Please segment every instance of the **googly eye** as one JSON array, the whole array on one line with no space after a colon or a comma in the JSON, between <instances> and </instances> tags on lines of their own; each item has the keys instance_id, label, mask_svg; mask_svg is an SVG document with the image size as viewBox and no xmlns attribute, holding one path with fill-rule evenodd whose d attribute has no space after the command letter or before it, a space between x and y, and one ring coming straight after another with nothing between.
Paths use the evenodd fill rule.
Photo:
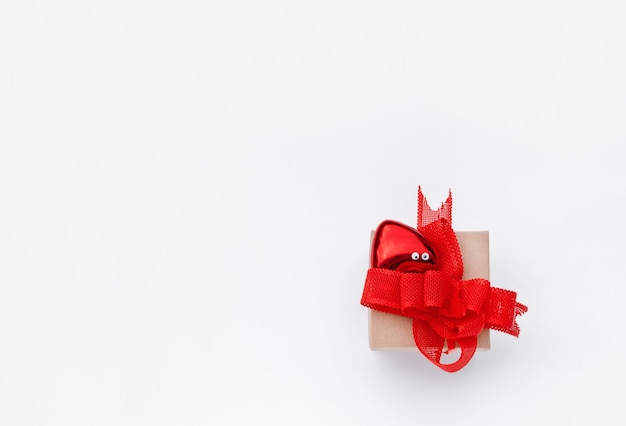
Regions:
<instances>
[{"instance_id":1,"label":"googly eye","mask_svg":"<svg viewBox=\"0 0 626 426\"><path fill-rule=\"evenodd\" d=\"M424 261L428 261L430 258L430 256L428 252L424 252L423 254L422 252L421 259Z\"/></svg>"},{"instance_id":2,"label":"googly eye","mask_svg":"<svg viewBox=\"0 0 626 426\"><path fill-rule=\"evenodd\" d=\"M420 259L420 254L418 252L414 252L411 254L411 258L416 261Z\"/></svg>"}]
</instances>

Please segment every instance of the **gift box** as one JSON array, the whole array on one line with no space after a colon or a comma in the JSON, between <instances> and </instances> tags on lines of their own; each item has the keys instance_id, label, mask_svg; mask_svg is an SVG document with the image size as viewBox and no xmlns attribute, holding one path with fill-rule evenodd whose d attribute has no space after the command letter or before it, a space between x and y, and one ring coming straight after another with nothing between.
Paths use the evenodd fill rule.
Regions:
<instances>
[{"instance_id":1,"label":"gift box","mask_svg":"<svg viewBox=\"0 0 626 426\"><path fill-rule=\"evenodd\" d=\"M369 314L369 345L371 350L392 351L417 351L412 329L412 319L408 317L387 313L368 308ZM487 230L477 232L455 232L463 258L464 266L463 279L482 278L489 279L489 234ZM477 350L486 351L490 349L490 334L488 328L484 328L478 336ZM449 349L444 345L444 351Z\"/></svg>"},{"instance_id":2,"label":"gift box","mask_svg":"<svg viewBox=\"0 0 626 426\"><path fill-rule=\"evenodd\" d=\"M451 193L438 210L432 210L418 186L418 219L416 228L393 220L383 220L372 234L369 266L360 303L369 309L369 343L372 350L418 350L431 362L444 371L455 372L463 368L472 358L476 350L489 350L489 329L517 336L520 330L515 318L527 312L527 307L516 300L517 294L512 291L492 286L489 279L489 232L455 232L452 226L452 198ZM451 363L441 363L442 354L459 349L459 358Z\"/></svg>"}]
</instances>

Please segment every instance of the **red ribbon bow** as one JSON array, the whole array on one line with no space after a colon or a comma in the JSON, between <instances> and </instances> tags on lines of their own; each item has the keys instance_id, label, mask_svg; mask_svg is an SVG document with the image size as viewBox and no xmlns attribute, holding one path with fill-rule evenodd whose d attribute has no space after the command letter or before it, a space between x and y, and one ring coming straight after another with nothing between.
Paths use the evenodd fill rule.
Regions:
<instances>
[{"instance_id":1,"label":"red ribbon bow","mask_svg":"<svg viewBox=\"0 0 626 426\"><path fill-rule=\"evenodd\" d=\"M368 271L361 303L372 309L413 318L413 334L417 347L431 362L448 372L458 371L470 361L477 347L477 335L485 328L495 329L518 337L519 333L516 317L526 312L528 308L516 301L516 292L492 287L489 281L481 278L462 280L463 269L462 258L455 234L450 224L451 208L451 195L437 212L432 212L419 189L418 230L439 258L435 269L429 269L422 272L405 272L373 266ZM458 344L461 350L461 357L453 364L442 364L440 360L446 340L448 349L453 349Z\"/></svg>"}]
</instances>

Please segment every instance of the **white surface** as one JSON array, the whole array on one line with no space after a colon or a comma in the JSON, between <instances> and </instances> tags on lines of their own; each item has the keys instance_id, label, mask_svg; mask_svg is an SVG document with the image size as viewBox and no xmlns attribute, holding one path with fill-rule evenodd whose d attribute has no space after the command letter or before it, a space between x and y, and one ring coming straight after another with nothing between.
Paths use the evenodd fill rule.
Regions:
<instances>
[{"instance_id":1,"label":"white surface","mask_svg":"<svg viewBox=\"0 0 626 426\"><path fill-rule=\"evenodd\" d=\"M288 2L2 1L0 15L0 425L61 425L398 424L455 421L462 417L477 425L619 424L625 376L624 341L626 175L622 150L626 137L626 32L623 2L523 1L351 1ZM441 372L415 353L373 353L367 347L367 310L358 304L367 266L369 231L385 218L414 222L418 183L436 206L452 187L456 230L490 230L492 284L515 290L531 310L521 320L521 339L493 332L491 352L477 354L468 367L454 375Z\"/></svg>"}]
</instances>

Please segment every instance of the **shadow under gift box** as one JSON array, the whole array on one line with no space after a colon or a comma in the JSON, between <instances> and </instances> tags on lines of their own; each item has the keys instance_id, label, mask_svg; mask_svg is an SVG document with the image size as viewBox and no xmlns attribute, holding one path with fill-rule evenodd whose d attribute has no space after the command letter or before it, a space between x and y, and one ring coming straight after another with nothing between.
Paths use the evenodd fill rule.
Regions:
<instances>
[{"instance_id":1,"label":"shadow under gift box","mask_svg":"<svg viewBox=\"0 0 626 426\"><path fill-rule=\"evenodd\" d=\"M371 350L402 351L417 351L412 329L412 319L410 318L369 309L369 345ZM483 278L489 280L489 234L487 230L477 232L455 232L462 255L464 268L463 279ZM484 328L478 337L477 350L486 351L490 349L490 339L489 328ZM444 345L444 350L448 349Z\"/></svg>"}]
</instances>

